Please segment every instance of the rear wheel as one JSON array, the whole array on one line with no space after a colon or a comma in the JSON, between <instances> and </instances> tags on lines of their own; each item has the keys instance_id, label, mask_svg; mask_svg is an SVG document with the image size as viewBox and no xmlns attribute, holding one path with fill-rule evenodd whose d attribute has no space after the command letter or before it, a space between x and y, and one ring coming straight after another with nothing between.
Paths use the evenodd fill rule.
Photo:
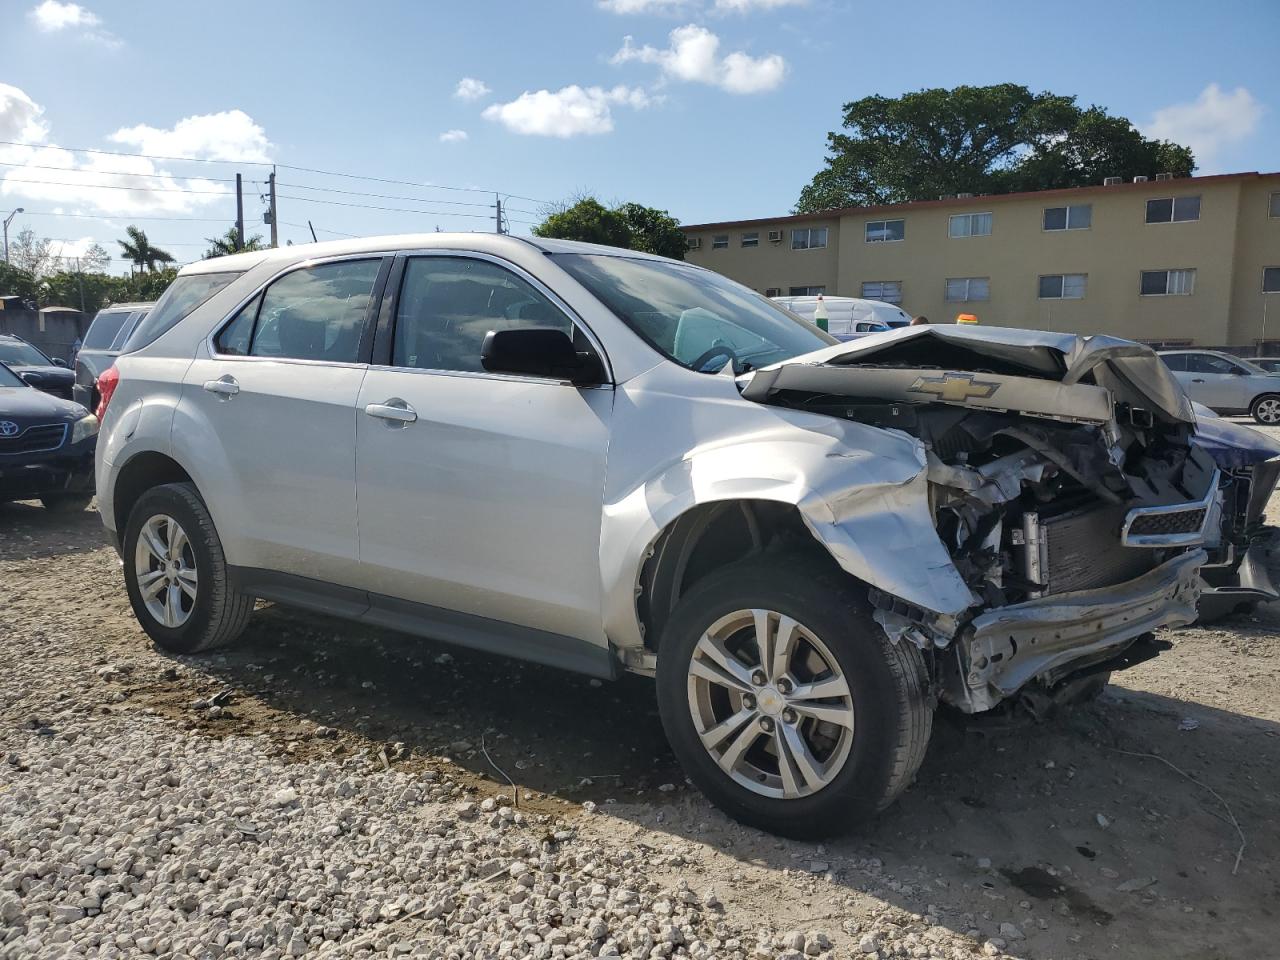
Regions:
<instances>
[{"instance_id":1,"label":"rear wheel","mask_svg":"<svg viewBox=\"0 0 1280 960\"><path fill-rule=\"evenodd\" d=\"M45 509L57 513L74 513L83 512L92 500L92 493L53 493L41 497L41 502Z\"/></svg>"},{"instance_id":2,"label":"rear wheel","mask_svg":"<svg viewBox=\"0 0 1280 960\"><path fill-rule=\"evenodd\" d=\"M1280 425L1280 394L1267 394L1255 399L1250 409L1250 414L1259 424L1268 425Z\"/></svg>"},{"instance_id":3,"label":"rear wheel","mask_svg":"<svg viewBox=\"0 0 1280 960\"><path fill-rule=\"evenodd\" d=\"M130 601L141 626L159 646L177 653L192 653L228 644L238 638L252 613L254 599L230 588L225 557L210 514L191 483L177 483L154 487L141 496L128 517L123 545L124 573Z\"/></svg>"},{"instance_id":4,"label":"rear wheel","mask_svg":"<svg viewBox=\"0 0 1280 960\"><path fill-rule=\"evenodd\" d=\"M843 831L888 805L907 787L922 761L931 730L932 708L927 696L927 676L920 650L909 642L892 643L871 616L863 590L828 561L793 553L733 563L694 586L676 606L661 638L656 679L660 712L670 743L689 776L715 804L743 822L786 836L815 837Z\"/></svg>"}]
</instances>

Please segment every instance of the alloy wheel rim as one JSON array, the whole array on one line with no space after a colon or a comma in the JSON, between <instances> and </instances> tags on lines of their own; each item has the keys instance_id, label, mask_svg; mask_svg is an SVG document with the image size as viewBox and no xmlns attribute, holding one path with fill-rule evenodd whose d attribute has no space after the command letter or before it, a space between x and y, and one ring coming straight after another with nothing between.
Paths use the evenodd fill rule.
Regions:
<instances>
[{"instance_id":1,"label":"alloy wheel rim","mask_svg":"<svg viewBox=\"0 0 1280 960\"><path fill-rule=\"evenodd\" d=\"M1271 424L1280 423L1280 399L1270 398L1258 402L1257 413L1258 419L1266 423Z\"/></svg>"},{"instance_id":2,"label":"alloy wheel rim","mask_svg":"<svg viewBox=\"0 0 1280 960\"><path fill-rule=\"evenodd\" d=\"M135 551L135 571L138 590L148 612L158 623L169 628L181 627L193 613L198 590L198 573L193 549L188 537L179 523L170 516L159 514L149 518L140 530Z\"/></svg>"},{"instance_id":3,"label":"alloy wheel rim","mask_svg":"<svg viewBox=\"0 0 1280 960\"><path fill-rule=\"evenodd\" d=\"M855 713L849 685L834 655L816 634L788 615L765 609L738 610L718 619L699 638L690 661L687 690L690 714L700 741L721 770L739 785L759 795L777 799L796 799L814 794L831 783L847 762L853 740Z\"/></svg>"}]
</instances>

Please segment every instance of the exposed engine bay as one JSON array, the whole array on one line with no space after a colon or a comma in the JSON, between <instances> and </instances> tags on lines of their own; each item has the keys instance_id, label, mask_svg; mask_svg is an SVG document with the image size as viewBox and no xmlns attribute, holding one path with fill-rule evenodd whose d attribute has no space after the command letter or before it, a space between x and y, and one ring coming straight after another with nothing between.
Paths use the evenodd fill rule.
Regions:
<instances>
[{"instance_id":1,"label":"exposed engine bay","mask_svg":"<svg viewBox=\"0 0 1280 960\"><path fill-rule=\"evenodd\" d=\"M938 535L974 599L961 615L940 615L873 588L877 620L896 642L913 642L934 654L940 696L966 712L984 711L1029 687L1051 692L1087 672L1123 667L1157 627L1193 622L1200 588L1198 571L1221 526L1220 474L1212 456L1195 443L1195 417L1181 391L1149 348L1107 338L1083 339L1018 331L983 331L983 340L962 329L929 328L911 337L869 338L818 363L786 364L760 372L743 391L747 398L907 433L925 445L930 508Z\"/></svg>"}]
</instances>

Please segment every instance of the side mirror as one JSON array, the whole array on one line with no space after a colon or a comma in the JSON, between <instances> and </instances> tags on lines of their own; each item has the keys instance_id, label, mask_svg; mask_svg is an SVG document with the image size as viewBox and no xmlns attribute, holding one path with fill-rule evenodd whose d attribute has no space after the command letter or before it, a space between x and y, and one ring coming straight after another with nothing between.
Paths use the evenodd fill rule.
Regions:
<instances>
[{"instance_id":1,"label":"side mirror","mask_svg":"<svg viewBox=\"0 0 1280 960\"><path fill-rule=\"evenodd\" d=\"M30 385L34 385L39 384L42 380L41 376L37 373L27 371L19 372L19 376L22 380Z\"/></svg>"},{"instance_id":2,"label":"side mirror","mask_svg":"<svg viewBox=\"0 0 1280 960\"><path fill-rule=\"evenodd\" d=\"M62 368L68 368L68 363L64 360L60 358L51 358L53 365Z\"/></svg>"},{"instance_id":3,"label":"side mirror","mask_svg":"<svg viewBox=\"0 0 1280 960\"><path fill-rule=\"evenodd\" d=\"M578 386L597 385L604 380L604 372L598 357L592 352L577 352L569 336L561 330L545 328L525 328L489 331L483 342L480 361L486 371L547 377L569 381Z\"/></svg>"}]
</instances>

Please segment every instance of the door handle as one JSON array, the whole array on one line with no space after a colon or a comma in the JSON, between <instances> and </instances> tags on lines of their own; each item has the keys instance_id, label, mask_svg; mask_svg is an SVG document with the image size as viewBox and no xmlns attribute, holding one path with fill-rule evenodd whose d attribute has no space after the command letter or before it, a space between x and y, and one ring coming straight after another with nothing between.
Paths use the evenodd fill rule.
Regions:
<instances>
[{"instance_id":1,"label":"door handle","mask_svg":"<svg viewBox=\"0 0 1280 960\"><path fill-rule=\"evenodd\" d=\"M1206 381L1203 379L1197 378L1193 378L1191 382L1196 383L1203 383Z\"/></svg>"},{"instance_id":2,"label":"door handle","mask_svg":"<svg viewBox=\"0 0 1280 960\"><path fill-rule=\"evenodd\" d=\"M227 375L219 379L206 381L203 385L204 390L226 399L234 396L240 392L240 387L233 377Z\"/></svg>"},{"instance_id":3,"label":"door handle","mask_svg":"<svg viewBox=\"0 0 1280 960\"><path fill-rule=\"evenodd\" d=\"M406 424L416 422L418 413L404 401L398 398L392 398L383 403L370 403L364 409L366 414L372 417Z\"/></svg>"}]
</instances>

